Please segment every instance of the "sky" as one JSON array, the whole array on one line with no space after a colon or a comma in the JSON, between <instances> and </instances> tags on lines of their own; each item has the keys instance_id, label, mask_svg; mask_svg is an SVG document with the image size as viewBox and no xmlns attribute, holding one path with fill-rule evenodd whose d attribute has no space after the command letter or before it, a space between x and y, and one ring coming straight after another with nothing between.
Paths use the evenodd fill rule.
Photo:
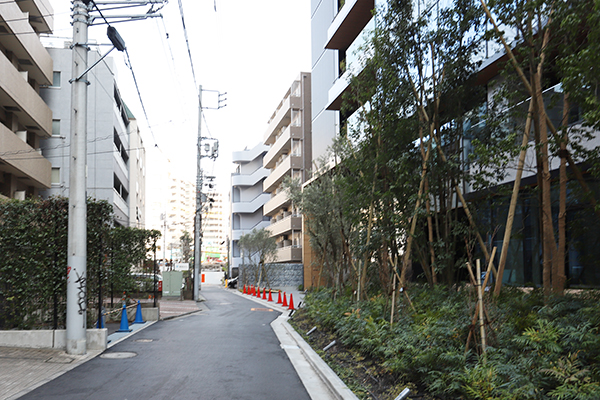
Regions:
<instances>
[{"instance_id":1,"label":"sky","mask_svg":"<svg viewBox=\"0 0 600 400\"><path fill-rule=\"evenodd\" d=\"M153 166L168 165L172 171L195 183L196 177L196 148L198 132L198 84L203 86L203 106L217 107L217 93L226 93L226 106L217 110L205 109L201 135L219 139L219 158L214 162L203 158L202 165L206 175L216 176L217 190L227 195L234 166L231 159L231 152L250 148L261 141L267 128L267 122L293 81L301 71L310 71L310 0L169 0L160 12L164 17L113 24L125 41L148 120L145 116L125 54L114 50L110 56L115 60L118 71L117 80L121 95L137 119L141 127L147 153L147 163ZM70 0L50 0L55 13L54 33L57 43L72 37ZM110 43L106 35L106 24L89 27L89 39L101 44ZM102 11L105 16L120 14L145 14L149 6L124 10ZM152 176L147 176L147 204L151 202L158 189L152 183ZM184 34L180 5L183 9L183 15L189 46L189 55ZM103 54L110 46L98 46Z\"/></svg>"}]
</instances>

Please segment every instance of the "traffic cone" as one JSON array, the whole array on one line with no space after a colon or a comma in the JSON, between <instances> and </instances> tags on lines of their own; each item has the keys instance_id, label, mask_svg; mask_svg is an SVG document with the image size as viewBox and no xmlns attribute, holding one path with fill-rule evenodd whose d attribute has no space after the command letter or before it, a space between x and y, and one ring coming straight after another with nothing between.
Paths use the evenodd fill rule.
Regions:
<instances>
[{"instance_id":1,"label":"traffic cone","mask_svg":"<svg viewBox=\"0 0 600 400\"><path fill-rule=\"evenodd\" d=\"M259 286L258 288L256 297L259 298L261 297L261 290Z\"/></svg>"},{"instance_id":2,"label":"traffic cone","mask_svg":"<svg viewBox=\"0 0 600 400\"><path fill-rule=\"evenodd\" d=\"M243 288L243 292L241 293L246 294L246 287L244 284Z\"/></svg>"},{"instance_id":3,"label":"traffic cone","mask_svg":"<svg viewBox=\"0 0 600 400\"><path fill-rule=\"evenodd\" d=\"M278 299L276 303L277 304L282 304L281 293L281 291L279 291L278 294Z\"/></svg>"},{"instance_id":4,"label":"traffic cone","mask_svg":"<svg viewBox=\"0 0 600 400\"><path fill-rule=\"evenodd\" d=\"M129 329L129 326L127 316L127 312L125 304L123 304L121 321L119 330L115 331L118 332L131 332L132 330L133 329Z\"/></svg>"},{"instance_id":5,"label":"traffic cone","mask_svg":"<svg viewBox=\"0 0 600 400\"><path fill-rule=\"evenodd\" d=\"M136 316L134 321L133 324L141 324L145 323L142 316L141 304L139 300L138 301L138 302L136 310Z\"/></svg>"},{"instance_id":6,"label":"traffic cone","mask_svg":"<svg viewBox=\"0 0 600 400\"><path fill-rule=\"evenodd\" d=\"M250 294L254 296L256 292L255 293L255 288L253 285L251 288L251 292Z\"/></svg>"},{"instance_id":7,"label":"traffic cone","mask_svg":"<svg viewBox=\"0 0 600 400\"><path fill-rule=\"evenodd\" d=\"M271 302L273 301L272 296L272 292L270 288L269 292L268 301Z\"/></svg>"},{"instance_id":8,"label":"traffic cone","mask_svg":"<svg viewBox=\"0 0 600 400\"><path fill-rule=\"evenodd\" d=\"M265 300L267 300L266 291L266 287L263 291L262 299Z\"/></svg>"},{"instance_id":9,"label":"traffic cone","mask_svg":"<svg viewBox=\"0 0 600 400\"><path fill-rule=\"evenodd\" d=\"M294 310L295 309L294 306L293 295L291 292L290 295L289 305L288 309L290 310Z\"/></svg>"},{"instance_id":10,"label":"traffic cone","mask_svg":"<svg viewBox=\"0 0 600 400\"><path fill-rule=\"evenodd\" d=\"M288 306L286 298L286 292L284 292L283 295L283 301L282 305L283 307L287 307Z\"/></svg>"}]
</instances>

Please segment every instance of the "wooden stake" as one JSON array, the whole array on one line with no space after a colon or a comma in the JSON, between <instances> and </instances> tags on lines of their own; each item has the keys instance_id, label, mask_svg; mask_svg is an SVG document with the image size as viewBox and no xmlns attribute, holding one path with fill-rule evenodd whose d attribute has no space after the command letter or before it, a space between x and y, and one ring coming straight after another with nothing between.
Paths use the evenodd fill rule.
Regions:
<instances>
[{"instance_id":1,"label":"wooden stake","mask_svg":"<svg viewBox=\"0 0 600 400\"><path fill-rule=\"evenodd\" d=\"M481 340L482 350L485 355L486 352L486 344L485 333L484 320L483 301L481 283L481 275L480 260L478 259L476 260L477 282L478 300L479 316L479 320Z\"/></svg>"}]
</instances>

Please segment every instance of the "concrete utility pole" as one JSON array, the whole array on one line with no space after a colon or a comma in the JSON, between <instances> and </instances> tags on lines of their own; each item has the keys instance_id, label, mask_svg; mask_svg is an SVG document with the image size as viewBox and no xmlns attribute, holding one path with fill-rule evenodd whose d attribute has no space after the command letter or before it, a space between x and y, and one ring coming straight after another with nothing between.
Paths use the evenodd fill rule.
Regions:
<instances>
[{"instance_id":1,"label":"concrete utility pole","mask_svg":"<svg viewBox=\"0 0 600 400\"><path fill-rule=\"evenodd\" d=\"M201 276L201 256L202 234L201 230L202 222L202 200L203 172L201 166L202 151L201 147L202 137L201 133L202 117L202 85L200 85L198 94L199 102L198 132L197 147L197 176L196 199L195 225L194 238L194 277L193 286L194 300L199 301L199 295Z\"/></svg>"},{"instance_id":2,"label":"concrete utility pole","mask_svg":"<svg viewBox=\"0 0 600 400\"><path fill-rule=\"evenodd\" d=\"M202 228L202 215L204 198L202 193L203 187L203 173L200 160L204 157L208 157L214 160L218 157L218 140L213 138L206 137L202 137L201 131L201 127L203 116L203 109L219 109L225 106L226 98L221 99L228 93L222 93L212 90L206 90L209 92L217 92L218 96L217 107L203 107L202 102L202 87L200 84L199 89L199 105L198 128L197 151L197 184L194 241L194 286L193 290L194 296L194 300L198 302L200 286L201 278L201 264ZM202 140L213 141L212 146L208 143L205 144L204 153L203 155Z\"/></svg>"},{"instance_id":3,"label":"concrete utility pole","mask_svg":"<svg viewBox=\"0 0 600 400\"><path fill-rule=\"evenodd\" d=\"M82 0L74 0L73 5L73 39L71 95L72 100L71 117L70 174L68 224L67 294L66 339L66 349L68 354L81 355L86 354L86 326L87 240L86 178L87 124L87 89L88 83L84 78L76 79L87 69L88 59L88 32L89 12L88 7Z\"/></svg>"},{"instance_id":4,"label":"concrete utility pole","mask_svg":"<svg viewBox=\"0 0 600 400\"><path fill-rule=\"evenodd\" d=\"M72 15L73 34L72 55L71 104L69 194L68 229L67 286L66 339L67 354L78 355L86 354L87 306L87 179L87 88L90 83L86 78L87 73L109 54L103 56L95 64L88 68L88 28L94 19L90 15L91 7L95 5L98 12L97 3L92 0L73 0ZM120 51L126 50L124 41L113 26L108 26L107 35L114 46L109 52L115 48ZM163 3L167 0L147 0L142 3ZM154 11L149 11L144 18L156 16ZM127 6L133 2L122 0L118 2ZM139 15L134 19L143 19ZM102 16L107 25L106 17Z\"/></svg>"}]
</instances>

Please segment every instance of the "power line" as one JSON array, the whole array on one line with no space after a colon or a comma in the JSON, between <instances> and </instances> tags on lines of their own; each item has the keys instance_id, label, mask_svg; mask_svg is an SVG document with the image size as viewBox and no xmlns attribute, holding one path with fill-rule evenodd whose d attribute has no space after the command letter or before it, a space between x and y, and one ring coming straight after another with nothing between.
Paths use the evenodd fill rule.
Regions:
<instances>
[{"instance_id":1,"label":"power line","mask_svg":"<svg viewBox=\"0 0 600 400\"><path fill-rule=\"evenodd\" d=\"M189 43L187 31L185 23L183 8L182 1L178 0L179 7L185 39L189 58L193 77L194 85L195 89L196 88L198 87L196 79L195 72L190 48Z\"/></svg>"}]
</instances>

